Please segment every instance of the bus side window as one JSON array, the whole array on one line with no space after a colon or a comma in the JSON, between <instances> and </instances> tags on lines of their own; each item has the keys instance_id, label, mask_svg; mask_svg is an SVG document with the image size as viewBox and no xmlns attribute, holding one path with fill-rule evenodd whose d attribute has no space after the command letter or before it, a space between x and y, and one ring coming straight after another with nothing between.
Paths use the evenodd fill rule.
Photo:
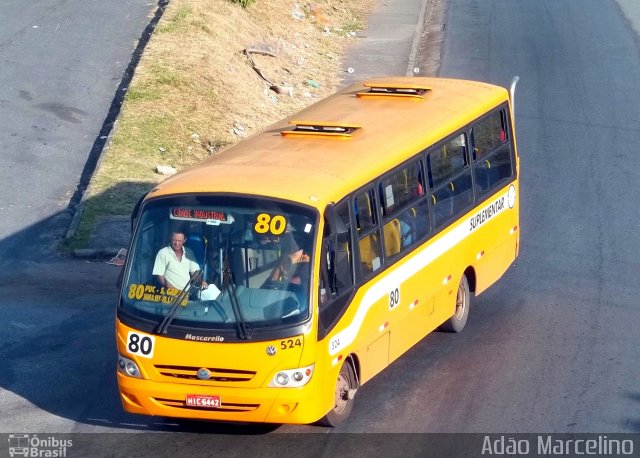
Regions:
<instances>
[{"instance_id":1,"label":"bus side window","mask_svg":"<svg viewBox=\"0 0 640 458\"><path fill-rule=\"evenodd\" d=\"M434 211L435 226L440 226L470 206L473 201L472 183L468 157L466 135L459 134L429 153L427 157L427 165L429 181L431 192L430 196Z\"/></svg>"},{"instance_id":2,"label":"bus side window","mask_svg":"<svg viewBox=\"0 0 640 458\"><path fill-rule=\"evenodd\" d=\"M429 232L428 208L427 201L423 198L425 190L421 161L418 160L384 178L380 182L380 197L382 212L384 219L383 231L385 252L386 257L392 257L405 251L410 246Z\"/></svg>"},{"instance_id":3,"label":"bus side window","mask_svg":"<svg viewBox=\"0 0 640 458\"><path fill-rule=\"evenodd\" d=\"M381 266L381 249L380 230L377 221L377 217L376 210L374 206L375 198L375 193L373 189L369 189L358 194L354 201L354 213L356 217L356 226L358 238L359 256L361 267L361 271L364 277L369 276L373 271L378 270Z\"/></svg>"},{"instance_id":4,"label":"bus side window","mask_svg":"<svg viewBox=\"0 0 640 458\"><path fill-rule=\"evenodd\" d=\"M339 235L337 241L338 245L335 249L335 272L337 293L344 289L349 288L353 286L353 277L351 257L350 240L350 232L345 234ZM337 212L340 217L346 226L346 227L350 228L350 221L348 205L344 204L338 207Z\"/></svg>"},{"instance_id":5,"label":"bus side window","mask_svg":"<svg viewBox=\"0 0 640 458\"><path fill-rule=\"evenodd\" d=\"M333 236L326 230L322 245L320 263L319 300L319 319L318 340L323 339L347 309L350 303L354 284L354 274L352 264L351 230L344 234ZM349 207L346 202L337 206L336 210L347 227L350 228Z\"/></svg>"},{"instance_id":6,"label":"bus side window","mask_svg":"<svg viewBox=\"0 0 640 458\"><path fill-rule=\"evenodd\" d=\"M129 283L136 283L155 284L156 280L152 274L157 251L168 243L166 234L168 228L148 224L138 229L141 233L139 237L140 241L137 245L136 250L137 252L135 258L137 262L132 263L130 274L128 278Z\"/></svg>"},{"instance_id":7,"label":"bus side window","mask_svg":"<svg viewBox=\"0 0 640 458\"><path fill-rule=\"evenodd\" d=\"M503 110L500 110L481 120L473 126L473 136L474 144L473 155L475 160L480 160L487 155L503 144L507 142L505 119Z\"/></svg>"},{"instance_id":8,"label":"bus side window","mask_svg":"<svg viewBox=\"0 0 640 458\"><path fill-rule=\"evenodd\" d=\"M501 109L480 120L472 128L474 167L476 190L478 194L483 194L494 187L504 179L512 177L513 171L505 109Z\"/></svg>"}]
</instances>

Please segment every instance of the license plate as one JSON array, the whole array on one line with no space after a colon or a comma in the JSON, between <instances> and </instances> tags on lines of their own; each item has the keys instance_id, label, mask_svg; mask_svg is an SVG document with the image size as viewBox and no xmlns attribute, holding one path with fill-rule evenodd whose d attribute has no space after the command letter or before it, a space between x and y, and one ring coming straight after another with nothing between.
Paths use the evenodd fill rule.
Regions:
<instances>
[{"instance_id":1,"label":"license plate","mask_svg":"<svg viewBox=\"0 0 640 458\"><path fill-rule=\"evenodd\" d=\"M221 405L220 396L196 395L186 395L186 405L192 407L215 408L219 408Z\"/></svg>"}]
</instances>

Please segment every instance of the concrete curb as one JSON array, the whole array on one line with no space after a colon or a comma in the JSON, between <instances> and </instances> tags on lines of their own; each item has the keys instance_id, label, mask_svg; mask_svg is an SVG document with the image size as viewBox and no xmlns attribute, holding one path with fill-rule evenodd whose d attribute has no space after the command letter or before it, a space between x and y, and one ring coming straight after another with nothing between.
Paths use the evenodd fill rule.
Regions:
<instances>
[{"instance_id":1,"label":"concrete curb","mask_svg":"<svg viewBox=\"0 0 640 458\"><path fill-rule=\"evenodd\" d=\"M413 40L411 50L409 56L408 66L404 76L414 76L415 74L414 69L416 68L416 64L418 56L418 52L420 43L425 26L425 20L427 11L429 7L432 3L432 0L424 0L421 9L420 13L416 27L416 31Z\"/></svg>"},{"instance_id":2,"label":"concrete curb","mask_svg":"<svg viewBox=\"0 0 640 458\"><path fill-rule=\"evenodd\" d=\"M170 0L158 0L155 12L147 25L142 32L118 86L107 115L89 156L78 187L77 194L69 205L73 212L73 216L65 237L65 241L75 236L84 213L88 191L95 171L99 169L104 156L104 152L108 149L121 116L121 107L142 54L165 10ZM108 249L80 249L74 250L74 256L83 258L99 256L112 253L110 248ZM117 248L113 254L117 253Z\"/></svg>"},{"instance_id":3,"label":"concrete curb","mask_svg":"<svg viewBox=\"0 0 640 458\"><path fill-rule=\"evenodd\" d=\"M107 248L95 249L91 248L81 249L75 249L73 252L74 257L81 259L93 259L110 257L114 257L119 251L122 247L116 248Z\"/></svg>"}]
</instances>

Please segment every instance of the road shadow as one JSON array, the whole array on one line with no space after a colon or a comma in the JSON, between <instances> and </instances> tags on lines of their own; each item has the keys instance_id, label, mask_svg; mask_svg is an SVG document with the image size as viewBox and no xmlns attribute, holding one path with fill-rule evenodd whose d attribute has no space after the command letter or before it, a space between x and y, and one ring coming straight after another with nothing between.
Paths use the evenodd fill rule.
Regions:
<instances>
[{"instance_id":1,"label":"road shadow","mask_svg":"<svg viewBox=\"0 0 640 458\"><path fill-rule=\"evenodd\" d=\"M100 256L89 259L77 259L56 249L67 230L71 217L70 211L64 210L0 241L0 306L4 323L0 330L0 394L0 412L15 412L0 419L0 432L18 432L27 430L99 432L106 431L165 431L245 435L263 434L277 429L279 425L253 425L186 421L125 414L121 406L116 381L115 313L118 293L117 284L121 267L107 264L108 257ZM130 224L126 217L120 219L119 225L124 234L112 234L111 240L129 240ZM104 192L108 195L125 192L133 184L125 182ZM102 240L109 246L117 243ZM92 199L105 198L102 194Z\"/></svg>"},{"instance_id":2,"label":"road shadow","mask_svg":"<svg viewBox=\"0 0 640 458\"><path fill-rule=\"evenodd\" d=\"M623 420L622 425L625 430L629 432L638 433L640 432L640 417L631 418L631 414L629 417ZM636 406L640 405L640 392L631 392L626 394L630 400L632 404ZM638 412L638 409L629 409L629 412Z\"/></svg>"}]
</instances>

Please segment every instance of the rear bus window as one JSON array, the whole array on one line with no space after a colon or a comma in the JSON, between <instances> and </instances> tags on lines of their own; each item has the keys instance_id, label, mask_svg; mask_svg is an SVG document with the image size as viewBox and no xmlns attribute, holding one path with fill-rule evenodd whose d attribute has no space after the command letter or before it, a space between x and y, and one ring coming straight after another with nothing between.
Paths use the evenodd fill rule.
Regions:
<instances>
[{"instance_id":1,"label":"rear bus window","mask_svg":"<svg viewBox=\"0 0 640 458\"><path fill-rule=\"evenodd\" d=\"M507 142L507 132L504 120L504 115L502 110L492 114L479 122L473 127L474 147L474 159L479 160L491 153L494 150Z\"/></svg>"},{"instance_id":2,"label":"rear bus window","mask_svg":"<svg viewBox=\"0 0 640 458\"><path fill-rule=\"evenodd\" d=\"M512 158L506 121L506 113L503 109L493 113L476 123L472 128L474 147L474 170L477 194L485 194L490 190L499 188L513 173Z\"/></svg>"}]
</instances>

